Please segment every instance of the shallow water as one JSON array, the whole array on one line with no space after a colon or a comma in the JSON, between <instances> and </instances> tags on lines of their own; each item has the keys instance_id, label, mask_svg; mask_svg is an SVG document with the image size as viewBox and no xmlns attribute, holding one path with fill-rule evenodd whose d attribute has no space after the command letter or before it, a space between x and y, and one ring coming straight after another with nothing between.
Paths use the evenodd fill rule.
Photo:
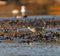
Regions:
<instances>
[{"instance_id":1,"label":"shallow water","mask_svg":"<svg viewBox=\"0 0 60 56\"><path fill-rule=\"evenodd\" d=\"M54 44L47 43L49 44L43 43L38 43L40 42L37 43L36 42L32 43L31 45L29 45L25 43L0 43L0 56L60 56L60 45Z\"/></svg>"}]
</instances>

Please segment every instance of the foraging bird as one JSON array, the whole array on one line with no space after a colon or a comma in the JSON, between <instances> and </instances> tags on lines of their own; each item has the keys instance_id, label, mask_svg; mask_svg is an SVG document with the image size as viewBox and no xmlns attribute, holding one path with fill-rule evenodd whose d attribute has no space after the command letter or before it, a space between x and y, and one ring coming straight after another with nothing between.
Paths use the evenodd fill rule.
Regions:
<instances>
[{"instance_id":1,"label":"foraging bird","mask_svg":"<svg viewBox=\"0 0 60 56\"><path fill-rule=\"evenodd\" d=\"M29 30L33 32L36 32L35 28L32 28L28 27Z\"/></svg>"}]
</instances>

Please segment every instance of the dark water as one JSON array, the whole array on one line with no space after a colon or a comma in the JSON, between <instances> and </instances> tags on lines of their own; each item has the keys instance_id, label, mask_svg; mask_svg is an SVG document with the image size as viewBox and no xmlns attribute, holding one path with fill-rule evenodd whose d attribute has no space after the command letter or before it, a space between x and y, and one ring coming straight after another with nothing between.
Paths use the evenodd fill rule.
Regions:
<instances>
[{"instance_id":1,"label":"dark water","mask_svg":"<svg viewBox=\"0 0 60 56\"><path fill-rule=\"evenodd\" d=\"M60 15L36 15L34 16L30 16L18 18L14 17L0 17L0 20L21 20L32 19L51 19L55 18L56 19L60 19Z\"/></svg>"},{"instance_id":2,"label":"dark water","mask_svg":"<svg viewBox=\"0 0 60 56\"><path fill-rule=\"evenodd\" d=\"M0 55L3 56L60 56L60 45L54 44L47 43L49 44L43 43L39 43L33 42L35 43L31 43L31 45L29 45L26 43L0 43Z\"/></svg>"}]
</instances>

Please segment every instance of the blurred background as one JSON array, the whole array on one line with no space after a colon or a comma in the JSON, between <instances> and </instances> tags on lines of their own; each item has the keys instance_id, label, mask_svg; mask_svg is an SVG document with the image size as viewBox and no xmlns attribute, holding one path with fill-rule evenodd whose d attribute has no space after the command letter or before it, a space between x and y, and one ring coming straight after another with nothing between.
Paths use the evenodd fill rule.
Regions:
<instances>
[{"instance_id":1,"label":"blurred background","mask_svg":"<svg viewBox=\"0 0 60 56\"><path fill-rule=\"evenodd\" d=\"M8 16L9 17L14 16L21 15L21 11L20 13L21 9L21 6L25 6L25 11L26 9L25 15L29 16L38 15L60 15L60 0L0 0L0 17L3 17ZM15 11L19 12L15 14L14 11Z\"/></svg>"}]
</instances>

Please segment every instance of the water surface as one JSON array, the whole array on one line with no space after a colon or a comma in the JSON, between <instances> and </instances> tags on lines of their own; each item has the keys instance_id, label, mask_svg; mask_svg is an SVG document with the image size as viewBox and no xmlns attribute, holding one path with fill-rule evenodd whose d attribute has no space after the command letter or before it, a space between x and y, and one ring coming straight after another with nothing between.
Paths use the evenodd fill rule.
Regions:
<instances>
[{"instance_id":1,"label":"water surface","mask_svg":"<svg viewBox=\"0 0 60 56\"><path fill-rule=\"evenodd\" d=\"M60 56L60 45L54 44L47 43L49 44L43 43L41 43L37 42L39 43L34 42L34 43L31 44L33 45L29 45L26 43L0 43L0 55L3 56Z\"/></svg>"}]
</instances>

